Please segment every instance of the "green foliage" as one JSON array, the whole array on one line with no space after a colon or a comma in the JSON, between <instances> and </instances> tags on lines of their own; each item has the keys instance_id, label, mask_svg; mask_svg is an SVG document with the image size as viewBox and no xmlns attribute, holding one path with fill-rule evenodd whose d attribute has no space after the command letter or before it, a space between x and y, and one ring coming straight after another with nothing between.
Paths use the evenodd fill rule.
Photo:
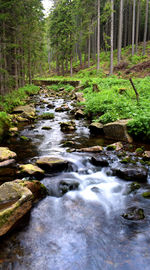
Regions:
<instances>
[{"instance_id":1,"label":"green foliage","mask_svg":"<svg viewBox=\"0 0 150 270\"><path fill-rule=\"evenodd\" d=\"M10 126L10 119L6 112L0 112L0 143L3 137L4 133L7 133Z\"/></svg>"},{"instance_id":2,"label":"green foliage","mask_svg":"<svg viewBox=\"0 0 150 270\"><path fill-rule=\"evenodd\" d=\"M134 92L128 80L120 79L113 76L108 78L102 79L91 79L85 82L84 96L86 100L85 105L85 111L87 114L91 114L96 121L99 121L105 124L111 122L121 119L133 119L129 121L128 128L130 133L135 136L141 136L150 139L150 87L149 89L150 81L150 76L143 79L138 79L134 80L135 85L139 93L140 99L139 104L137 104L136 97ZM99 90L101 91L97 93L93 92L93 84L97 83ZM121 88L126 89L123 94L119 94L119 89L123 89Z\"/></svg>"},{"instance_id":3,"label":"green foliage","mask_svg":"<svg viewBox=\"0 0 150 270\"><path fill-rule=\"evenodd\" d=\"M27 85L23 87L18 89L18 90L13 91L13 92L6 95L4 97L0 96L0 107L1 107L3 111L7 112L11 112L14 107L20 105L24 105L26 100L29 95L38 93L39 89L39 87L34 85Z\"/></svg>"},{"instance_id":4,"label":"green foliage","mask_svg":"<svg viewBox=\"0 0 150 270\"><path fill-rule=\"evenodd\" d=\"M74 87L68 84L66 84L66 85L60 82L61 83L55 84L54 84L50 86L46 87L50 90L54 90L53 91L59 92L59 89L64 88L65 91L70 91L74 89Z\"/></svg>"}]
</instances>

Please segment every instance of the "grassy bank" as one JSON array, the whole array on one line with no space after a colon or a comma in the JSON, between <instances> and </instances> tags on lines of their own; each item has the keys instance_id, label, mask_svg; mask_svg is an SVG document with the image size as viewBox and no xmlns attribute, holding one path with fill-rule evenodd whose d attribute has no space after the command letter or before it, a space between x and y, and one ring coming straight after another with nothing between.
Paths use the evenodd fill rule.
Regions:
<instances>
[{"instance_id":1,"label":"grassy bank","mask_svg":"<svg viewBox=\"0 0 150 270\"><path fill-rule=\"evenodd\" d=\"M17 90L13 91L10 93L4 96L1 96L0 94L0 143L6 134L7 133L9 128L11 125L11 123L9 113L11 113L14 107L18 106L19 105L25 105L28 97L29 96L32 94L37 94L39 90L39 87L37 86L31 85L27 85L27 86L20 88Z\"/></svg>"}]
</instances>

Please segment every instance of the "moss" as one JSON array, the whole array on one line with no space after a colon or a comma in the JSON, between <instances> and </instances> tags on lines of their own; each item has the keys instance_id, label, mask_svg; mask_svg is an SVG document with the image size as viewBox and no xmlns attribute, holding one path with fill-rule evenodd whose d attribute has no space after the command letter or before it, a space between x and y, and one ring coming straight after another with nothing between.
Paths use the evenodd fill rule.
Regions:
<instances>
[{"instance_id":1,"label":"moss","mask_svg":"<svg viewBox=\"0 0 150 270\"><path fill-rule=\"evenodd\" d=\"M133 182L130 186L131 192L135 191L136 190L140 189L141 185L139 183L135 182Z\"/></svg>"},{"instance_id":2,"label":"moss","mask_svg":"<svg viewBox=\"0 0 150 270\"><path fill-rule=\"evenodd\" d=\"M107 148L108 151L112 151L116 150L116 146L114 145L108 145Z\"/></svg>"},{"instance_id":3,"label":"moss","mask_svg":"<svg viewBox=\"0 0 150 270\"><path fill-rule=\"evenodd\" d=\"M131 162L130 158L125 158L120 161L120 162L124 164L130 163Z\"/></svg>"},{"instance_id":4,"label":"moss","mask_svg":"<svg viewBox=\"0 0 150 270\"><path fill-rule=\"evenodd\" d=\"M29 141L30 139L29 138L25 136L21 136L20 139L24 141Z\"/></svg>"},{"instance_id":5,"label":"moss","mask_svg":"<svg viewBox=\"0 0 150 270\"><path fill-rule=\"evenodd\" d=\"M141 148L138 148L134 151L138 154L141 154L145 151Z\"/></svg>"},{"instance_id":6,"label":"moss","mask_svg":"<svg viewBox=\"0 0 150 270\"><path fill-rule=\"evenodd\" d=\"M150 199L150 191L149 191L142 193L142 196L145 198Z\"/></svg>"},{"instance_id":7,"label":"moss","mask_svg":"<svg viewBox=\"0 0 150 270\"><path fill-rule=\"evenodd\" d=\"M44 113L38 117L41 119L46 120L50 119L54 119L55 115L54 117L54 113Z\"/></svg>"}]
</instances>

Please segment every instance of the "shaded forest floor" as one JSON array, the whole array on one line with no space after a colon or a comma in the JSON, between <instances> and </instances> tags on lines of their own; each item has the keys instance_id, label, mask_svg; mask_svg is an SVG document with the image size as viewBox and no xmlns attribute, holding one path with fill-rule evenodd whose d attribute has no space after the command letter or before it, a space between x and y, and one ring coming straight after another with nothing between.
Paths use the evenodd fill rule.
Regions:
<instances>
[{"instance_id":1,"label":"shaded forest floor","mask_svg":"<svg viewBox=\"0 0 150 270\"><path fill-rule=\"evenodd\" d=\"M146 76L150 76L150 40L147 44L146 48L146 52L144 56L142 54L142 42L138 48L138 52L132 56L132 48L133 47L129 46L125 48L122 48L121 61L119 65L118 66L117 59L117 50L114 51L114 72L113 74L117 76L119 78L127 78L131 77L138 78L143 78ZM92 59L90 63L90 67L88 67L87 63L82 64L82 68L80 65L79 60L78 61L74 61L73 66L73 77L80 79L80 78L89 77L93 78L95 77L104 78L108 76L109 75L110 61L110 52L103 51L100 55L100 71L97 72L96 64L96 60ZM53 71L45 73L45 76L41 78L43 79L48 78L53 78L57 77L56 72L56 70L54 65L52 62L51 66L52 70ZM66 73L64 77L70 77L70 73ZM42 79L40 78L42 77L37 77L37 79ZM61 80L61 73L59 77ZM82 59L83 61L84 63L84 59Z\"/></svg>"}]
</instances>

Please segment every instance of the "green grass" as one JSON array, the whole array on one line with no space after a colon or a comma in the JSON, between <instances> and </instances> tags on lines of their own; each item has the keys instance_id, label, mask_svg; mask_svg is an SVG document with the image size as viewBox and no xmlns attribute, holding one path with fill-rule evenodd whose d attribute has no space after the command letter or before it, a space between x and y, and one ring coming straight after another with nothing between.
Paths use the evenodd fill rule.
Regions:
<instances>
[{"instance_id":1,"label":"green grass","mask_svg":"<svg viewBox=\"0 0 150 270\"><path fill-rule=\"evenodd\" d=\"M37 94L39 90L39 87L34 85L27 85L23 87L18 89L19 90L14 90L14 91L2 97L0 94L0 106L2 110L2 111L10 113L13 109L15 107L19 105L24 105L26 102L27 97L32 94Z\"/></svg>"},{"instance_id":2,"label":"green grass","mask_svg":"<svg viewBox=\"0 0 150 270\"><path fill-rule=\"evenodd\" d=\"M32 94L37 94L39 90L39 87L37 86L31 85L27 85L27 86L20 88L17 90L13 91L10 93L3 96L0 95L0 107L1 111L0 114L0 142L1 142L3 138L8 132L10 125L11 127L11 122L10 117L8 114L12 112L13 108L19 105L24 105L26 102L28 96Z\"/></svg>"},{"instance_id":3,"label":"green grass","mask_svg":"<svg viewBox=\"0 0 150 270\"><path fill-rule=\"evenodd\" d=\"M91 79L85 82L84 96L86 100L85 105L85 113L92 116L95 121L101 122L104 124L115 121L121 119L133 119L129 123L128 128L130 133L135 136L143 136L146 138L150 139L150 76L143 79L134 79L134 83L136 87L139 94L140 99L138 105L135 94L129 80L123 79L119 79L113 75L112 77L101 79ZM100 90L98 93L93 92L93 84L97 84ZM120 89L124 89L123 94L120 94Z\"/></svg>"}]
</instances>

